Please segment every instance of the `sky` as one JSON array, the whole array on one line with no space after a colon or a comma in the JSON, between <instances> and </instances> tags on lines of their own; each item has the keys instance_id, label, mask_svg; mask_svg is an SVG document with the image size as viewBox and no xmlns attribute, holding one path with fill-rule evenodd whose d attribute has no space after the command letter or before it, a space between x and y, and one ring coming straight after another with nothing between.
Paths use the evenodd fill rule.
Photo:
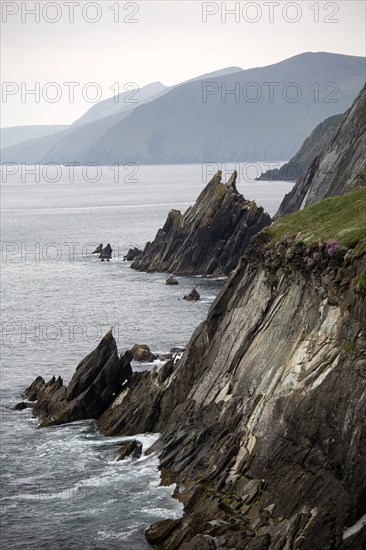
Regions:
<instances>
[{"instance_id":1,"label":"sky","mask_svg":"<svg viewBox=\"0 0 366 550\"><path fill-rule=\"evenodd\" d=\"M166 85L172 85L206 73L227 67L236 66L244 69L268 65L307 51L325 51L350 55L365 56L365 37L366 3L362 0L315 1L311 0L282 1L203 2L196 0L133 1L105 0L94 2L85 0L51 1L9 1L1 0L1 127L38 124L70 124L84 113L100 99L106 99L131 82L140 87L158 80Z\"/></svg>"}]
</instances>

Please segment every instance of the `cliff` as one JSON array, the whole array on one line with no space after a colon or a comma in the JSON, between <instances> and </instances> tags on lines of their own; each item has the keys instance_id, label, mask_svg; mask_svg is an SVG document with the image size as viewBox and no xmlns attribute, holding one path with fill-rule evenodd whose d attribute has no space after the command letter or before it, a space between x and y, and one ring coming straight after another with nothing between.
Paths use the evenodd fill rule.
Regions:
<instances>
[{"instance_id":1,"label":"cliff","mask_svg":"<svg viewBox=\"0 0 366 550\"><path fill-rule=\"evenodd\" d=\"M278 217L293 212L324 198L345 193L359 186L366 185L366 84L351 107L347 112L342 123L336 133L332 136L323 150L314 160L309 169L298 181L290 193L286 195L276 215Z\"/></svg>"},{"instance_id":2,"label":"cliff","mask_svg":"<svg viewBox=\"0 0 366 550\"><path fill-rule=\"evenodd\" d=\"M237 264L249 243L251 237L270 224L271 217L252 201L247 200L237 191L236 184L237 173L235 171L226 185L221 182L221 171L219 171L201 192L195 204L182 215L180 211L171 210L163 228L159 230L153 242L146 244L142 255L136 258L130 267L143 271L163 271L177 274L192 275L217 275L228 274Z\"/></svg>"},{"instance_id":3,"label":"cliff","mask_svg":"<svg viewBox=\"0 0 366 550\"><path fill-rule=\"evenodd\" d=\"M316 157L324 148L331 137L340 125L343 119L343 115L335 115L320 123L312 132L309 137L305 140L300 149L291 159L288 163L284 164L280 169L272 169L267 171L260 176L256 181L274 181L278 180L291 181L295 181L307 172Z\"/></svg>"},{"instance_id":4,"label":"cliff","mask_svg":"<svg viewBox=\"0 0 366 550\"><path fill-rule=\"evenodd\" d=\"M365 523L366 451L365 423L366 391L366 266L365 187L342 196L330 198L280 220L256 236L210 309L207 319L196 329L181 360L167 362L159 372L134 373L126 383L121 382L113 403L95 416L103 433L111 435L159 431L162 435L153 448L159 455L163 483L177 482L175 495L185 506L182 519L162 521L149 528L146 535L149 542L159 550L230 549L263 550L302 549L343 550L361 548L366 541ZM48 403L43 400L42 409L47 409Z\"/></svg>"}]
</instances>

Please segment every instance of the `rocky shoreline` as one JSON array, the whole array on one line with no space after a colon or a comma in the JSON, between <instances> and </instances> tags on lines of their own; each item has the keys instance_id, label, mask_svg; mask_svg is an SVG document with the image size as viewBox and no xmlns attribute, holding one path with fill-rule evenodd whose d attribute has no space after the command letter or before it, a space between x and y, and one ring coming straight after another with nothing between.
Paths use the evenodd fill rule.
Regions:
<instances>
[{"instance_id":1,"label":"rocky shoreline","mask_svg":"<svg viewBox=\"0 0 366 550\"><path fill-rule=\"evenodd\" d=\"M287 209L306 193L308 207L281 218L270 226L266 214L236 192L234 175L224 187L220 172L207 186L194 206L183 215L172 213L152 244L146 246L142 256L135 254L136 267L150 271L161 268L172 274L193 269L209 274L231 271L226 283L211 306L206 320L197 327L183 355L170 357L159 370L132 372L133 351L127 350L120 356L112 332L108 332L94 351L81 362L67 387L59 377L46 382L39 376L25 392L42 427L91 418L96 419L101 433L110 436L155 432L161 434L150 450L159 456L162 484L176 483L174 495L185 507L181 519L160 521L146 530L146 538L157 550L285 550L357 550L366 544L365 516L366 458L366 290L365 163L365 120L359 117L366 105L366 86L338 130L312 167L307 179L297 182L291 200L285 198L282 208ZM344 147L348 158L357 160L322 188L324 167L332 159L338 167L339 147ZM216 222L221 227L223 205L226 218L234 207L234 226L224 247L211 239ZM134 351L136 356L150 358L150 349L140 345ZM137 443L121 451L121 457L141 451ZM210 236L204 247L199 244L204 235ZM192 260L196 244L199 254Z\"/></svg>"}]
</instances>

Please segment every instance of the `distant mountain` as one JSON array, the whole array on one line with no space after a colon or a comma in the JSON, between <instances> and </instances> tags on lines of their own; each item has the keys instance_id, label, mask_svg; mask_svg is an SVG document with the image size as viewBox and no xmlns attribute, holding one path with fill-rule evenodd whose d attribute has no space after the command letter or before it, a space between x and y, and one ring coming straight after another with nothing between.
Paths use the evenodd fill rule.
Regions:
<instances>
[{"instance_id":1,"label":"distant mountain","mask_svg":"<svg viewBox=\"0 0 366 550\"><path fill-rule=\"evenodd\" d=\"M27 147L9 148L2 152L3 161L50 162L65 163L75 161L82 163L95 162L106 164L135 162L141 164L273 160L292 157L315 126L328 117L346 111L365 82L365 58L325 53L305 53L270 66L233 72L234 68L202 76L165 91L161 96L127 111L116 113L109 122L104 119L106 125L104 133L101 127L87 130L87 138L73 134L65 135L45 153L42 147L35 155L33 142L31 156Z\"/></svg>"},{"instance_id":2,"label":"distant mountain","mask_svg":"<svg viewBox=\"0 0 366 550\"><path fill-rule=\"evenodd\" d=\"M280 207L276 217L292 213L325 198L346 193L358 187L366 186L366 84L355 101L344 117L343 122L335 133L331 135L326 145L315 159L307 172L299 178L291 192L286 195Z\"/></svg>"},{"instance_id":3,"label":"distant mountain","mask_svg":"<svg viewBox=\"0 0 366 550\"><path fill-rule=\"evenodd\" d=\"M67 128L67 125L27 125L25 126L20 126L1 128L0 131L0 149L4 149L32 138L38 138L59 132Z\"/></svg>"},{"instance_id":4,"label":"distant mountain","mask_svg":"<svg viewBox=\"0 0 366 550\"><path fill-rule=\"evenodd\" d=\"M268 170L259 177L256 181L296 181L302 175L307 172L315 158L323 148L340 125L343 119L343 114L330 117L318 125L304 142L299 150L290 161L279 168Z\"/></svg>"},{"instance_id":5,"label":"distant mountain","mask_svg":"<svg viewBox=\"0 0 366 550\"><path fill-rule=\"evenodd\" d=\"M1 146L1 162L22 162L31 164L37 162L57 162L61 151L64 158L69 159L63 162L80 162L85 150L92 146L94 142L105 134L107 130L122 120L138 106L153 100L174 88L165 86L158 81L136 90L132 88L116 97L117 101L112 97L93 105L87 112L70 126L55 126L56 133L47 132L43 134L38 132L38 126L28 127L37 129L34 133L30 130L24 134L24 138L15 143L9 143ZM237 67L230 67L193 78L186 82L194 82L206 78L211 78L224 75L242 70ZM11 132L14 128L8 128L4 130ZM131 100L137 100L137 103L131 103Z\"/></svg>"},{"instance_id":6,"label":"distant mountain","mask_svg":"<svg viewBox=\"0 0 366 550\"><path fill-rule=\"evenodd\" d=\"M141 88L135 87L131 85L128 90L118 95L99 102L94 105L81 117L74 122L72 126L78 126L98 120L116 114L133 109L139 104L143 103L150 99L159 97L164 91L170 89L159 82L158 82L153 83Z\"/></svg>"}]
</instances>

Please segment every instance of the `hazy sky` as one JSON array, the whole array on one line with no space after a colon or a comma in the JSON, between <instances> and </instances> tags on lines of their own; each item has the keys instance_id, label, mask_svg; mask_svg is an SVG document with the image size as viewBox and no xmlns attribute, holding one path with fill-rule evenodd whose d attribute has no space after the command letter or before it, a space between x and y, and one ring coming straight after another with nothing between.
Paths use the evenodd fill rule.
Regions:
<instances>
[{"instance_id":1,"label":"hazy sky","mask_svg":"<svg viewBox=\"0 0 366 550\"><path fill-rule=\"evenodd\" d=\"M98 2L78 1L1 1L1 27L2 127L27 124L69 124L94 104L86 101L83 90L87 90L92 101L91 92L100 90L102 100L114 94L109 88L118 82L121 90L127 82L136 82L140 87L156 80L171 85L208 72L231 66L246 68L267 65L306 51L326 51L360 56L365 55L365 2L361 0L322 1L302 0L295 2L284 1L202 2L197 0L163 1L148 0L132 2L103 0ZM74 101L70 101L72 88L64 82L80 83L75 89ZM90 82L97 82L97 88L84 88ZM36 88L39 98L26 92ZM62 98L51 103L57 92ZM234 14L225 14L225 10L237 10ZM55 81L56 87L46 86Z\"/></svg>"}]
</instances>

